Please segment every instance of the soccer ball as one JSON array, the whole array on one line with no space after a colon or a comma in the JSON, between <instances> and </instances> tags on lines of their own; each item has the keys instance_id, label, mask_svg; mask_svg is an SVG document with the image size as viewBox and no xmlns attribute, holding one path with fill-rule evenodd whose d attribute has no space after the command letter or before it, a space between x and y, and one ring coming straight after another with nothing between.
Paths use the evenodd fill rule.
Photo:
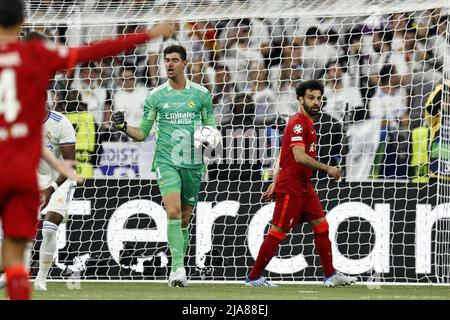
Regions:
<instances>
[{"instance_id":1,"label":"soccer ball","mask_svg":"<svg viewBox=\"0 0 450 320\"><path fill-rule=\"evenodd\" d=\"M203 147L208 148L212 148L212 149L216 148L219 143L221 142L222 138L220 133L217 129L210 126L204 126L197 128L194 133L194 146L197 148Z\"/></svg>"}]
</instances>

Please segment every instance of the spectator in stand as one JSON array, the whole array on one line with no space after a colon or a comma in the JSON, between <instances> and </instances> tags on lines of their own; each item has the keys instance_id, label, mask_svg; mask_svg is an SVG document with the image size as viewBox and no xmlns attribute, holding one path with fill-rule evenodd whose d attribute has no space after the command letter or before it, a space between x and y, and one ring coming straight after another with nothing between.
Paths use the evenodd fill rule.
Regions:
<instances>
[{"instance_id":1,"label":"spectator in stand","mask_svg":"<svg viewBox=\"0 0 450 320\"><path fill-rule=\"evenodd\" d=\"M231 79L228 68L222 64L215 64L215 80L212 93L213 93L213 99L214 111L216 119L216 124L223 128L229 127L233 118L232 111L234 98L236 94L235 85L231 81Z\"/></svg>"},{"instance_id":2,"label":"spectator in stand","mask_svg":"<svg viewBox=\"0 0 450 320\"><path fill-rule=\"evenodd\" d=\"M123 54L116 57L120 66L133 66L135 69L136 79L143 84L146 85L147 80L146 76L147 72L147 54L146 50L147 48L147 44L136 46L136 47L128 51ZM119 26L118 30L118 34L131 34L136 32L140 32L145 29L144 27L136 24L128 24L124 26Z\"/></svg>"},{"instance_id":3,"label":"spectator in stand","mask_svg":"<svg viewBox=\"0 0 450 320\"><path fill-rule=\"evenodd\" d=\"M276 109L276 96L273 90L270 88L267 76L267 70L262 63L257 69L250 72L250 89L249 91L255 104L254 124L257 125L266 125L264 126L275 124L277 118Z\"/></svg>"},{"instance_id":4,"label":"spectator in stand","mask_svg":"<svg viewBox=\"0 0 450 320\"><path fill-rule=\"evenodd\" d=\"M287 34L292 34L294 39L297 41L303 42L307 35L308 29L312 27L318 29L320 33L327 33L328 30L332 28L339 33L341 31L336 28L345 25L339 17L301 17L296 19L294 18L288 19L288 22L294 25L289 27L289 33ZM295 22L291 21L295 19Z\"/></svg>"},{"instance_id":5,"label":"spectator in stand","mask_svg":"<svg viewBox=\"0 0 450 320\"><path fill-rule=\"evenodd\" d=\"M255 104L250 94L243 93L239 93L234 96L234 101L232 111L233 117L232 121L233 131L233 136L244 135L247 130L253 128Z\"/></svg>"},{"instance_id":6,"label":"spectator in stand","mask_svg":"<svg viewBox=\"0 0 450 320\"><path fill-rule=\"evenodd\" d=\"M237 25L237 34L234 43L229 47L228 47L224 53L224 57L223 61L228 68L229 68L232 80L237 86L239 91L245 91L247 84L248 73L257 69L259 65L263 64L263 57L259 49L255 48L250 45L250 35L249 37L251 20L249 19L240 19Z\"/></svg>"},{"instance_id":7,"label":"spectator in stand","mask_svg":"<svg viewBox=\"0 0 450 320\"><path fill-rule=\"evenodd\" d=\"M55 110L64 114L72 124L76 132L75 157L77 163L76 165L77 171L82 177L91 178L94 176L94 165L96 164L99 148L98 150L96 127L95 120L92 114L87 111L87 105L82 100L81 94L76 90L64 90L58 98Z\"/></svg>"},{"instance_id":8,"label":"spectator in stand","mask_svg":"<svg viewBox=\"0 0 450 320\"><path fill-rule=\"evenodd\" d=\"M341 60L347 70L348 78L348 84L345 84L359 89L363 89L361 83L361 77L363 76L363 72L362 67L368 64L368 56L363 53L362 48L362 33L361 28L357 27L352 29L347 33L345 35L346 54L340 57L340 62ZM365 96L362 91L362 96Z\"/></svg>"},{"instance_id":9,"label":"spectator in stand","mask_svg":"<svg viewBox=\"0 0 450 320\"><path fill-rule=\"evenodd\" d=\"M400 92L400 87L395 78L397 74L396 66L391 65L385 65L380 71L380 86L378 87L374 96L369 103L370 113L370 117L373 119L377 119L381 121L381 127L385 128L389 127L393 129L399 130L406 134L409 124L409 117L408 110L405 99Z\"/></svg>"},{"instance_id":10,"label":"spectator in stand","mask_svg":"<svg viewBox=\"0 0 450 320\"><path fill-rule=\"evenodd\" d=\"M394 13L389 15L387 24L386 29L392 31L393 35L392 44L392 51L402 51L404 47L405 37L406 31L412 27L410 18L408 13L404 12L402 13Z\"/></svg>"},{"instance_id":11,"label":"spectator in stand","mask_svg":"<svg viewBox=\"0 0 450 320\"><path fill-rule=\"evenodd\" d=\"M285 45L283 46L281 63L277 66L273 67L269 70L271 79L270 83L277 96L277 113L282 119L287 120L298 111L298 102L296 92L296 88L301 80L307 80L305 74L302 63L302 48L299 40L293 40L290 45Z\"/></svg>"},{"instance_id":12,"label":"spectator in stand","mask_svg":"<svg viewBox=\"0 0 450 320\"><path fill-rule=\"evenodd\" d=\"M380 71L380 86L378 87L374 96L369 103L370 111L370 117L379 122L379 142L372 172L373 177L393 178L398 177L406 178L407 174L409 129L409 111L407 107L406 101L402 95L399 85L395 79L397 72L396 67L392 65L385 65Z\"/></svg>"},{"instance_id":13,"label":"spectator in stand","mask_svg":"<svg viewBox=\"0 0 450 320\"><path fill-rule=\"evenodd\" d=\"M434 9L429 9L419 16L416 21L413 25L417 28L418 32L418 37L421 39L426 39L430 41L427 44L427 51L433 47L433 39L437 34L437 30L440 19L442 15L442 8L432 8Z\"/></svg>"},{"instance_id":14,"label":"spectator in stand","mask_svg":"<svg viewBox=\"0 0 450 320\"><path fill-rule=\"evenodd\" d=\"M117 76L118 71L117 73L118 66L116 66L117 60L115 57L106 57L102 59L101 59L99 63L99 67L100 87L101 87L109 91L109 90L113 90L115 86L115 80Z\"/></svg>"},{"instance_id":15,"label":"spectator in stand","mask_svg":"<svg viewBox=\"0 0 450 320\"><path fill-rule=\"evenodd\" d=\"M441 70L443 68L444 62L445 57L450 57L450 40L447 31L449 27L448 26L450 22L450 15L441 16L437 27L437 34L434 40L434 54L436 62L436 68ZM450 68L447 68L447 76L446 74L447 79L450 78Z\"/></svg>"},{"instance_id":16,"label":"spectator in stand","mask_svg":"<svg viewBox=\"0 0 450 320\"><path fill-rule=\"evenodd\" d=\"M208 65L217 59L215 50L217 50L218 45L216 39L216 30L215 26L213 22L209 21L195 20L197 21L186 23L186 28L188 31L188 36L191 40L191 47L186 49L191 51L192 55L192 60L200 61Z\"/></svg>"},{"instance_id":17,"label":"spectator in stand","mask_svg":"<svg viewBox=\"0 0 450 320\"><path fill-rule=\"evenodd\" d=\"M96 124L100 131L106 131L110 128L111 106L110 96L107 90L100 87L99 69L97 63L91 61L91 62L82 64L79 69L79 77L74 79L70 87L72 90L77 90L81 93L82 101L87 104L87 109L94 117Z\"/></svg>"},{"instance_id":18,"label":"spectator in stand","mask_svg":"<svg viewBox=\"0 0 450 320\"><path fill-rule=\"evenodd\" d=\"M378 84L381 69L388 64L395 66L397 73L396 77L392 80L397 84L401 84L405 85L410 83L410 70L403 52L394 51L392 47L393 32L388 30L378 29L373 32L372 43L373 52L370 54L369 67L370 86L377 86Z\"/></svg>"},{"instance_id":19,"label":"spectator in stand","mask_svg":"<svg viewBox=\"0 0 450 320\"><path fill-rule=\"evenodd\" d=\"M285 68L281 70L280 79L278 80L277 95L277 99L276 99L278 106L277 113L280 117L286 121L298 111L298 102L296 94L296 88L301 80L302 69L291 69Z\"/></svg>"},{"instance_id":20,"label":"spectator in stand","mask_svg":"<svg viewBox=\"0 0 450 320\"><path fill-rule=\"evenodd\" d=\"M327 62L325 77L324 98L326 98L327 103L323 108L323 112L326 113L343 125L346 115L364 106L363 103L360 91L356 87L350 86L345 86L344 79L345 74L343 71L344 69L341 62L337 60Z\"/></svg>"},{"instance_id":21,"label":"spectator in stand","mask_svg":"<svg viewBox=\"0 0 450 320\"><path fill-rule=\"evenodd\" d=\"M211 92L212 90L212 81L210 80L208 72L206 70L206 64L200 60L194 59L192 62L187 65L187 70L189 74L190 80L201 85L205 87Z\"/></svg>"},{"instance_id":22,"label":"spectator in stand","mask_svg":"<svg viewBox=\"0 0 450 320\"><path fill-rule=\"evenodd\" d=\"M427 95L424 93L431 92L442 78L442 73L434 69L435 65L435 61L433 58L433 53L430 51L426 52L425 44L417 39L417 29L413 28L410 28L406 31L403 51L408 65L412 73L408 97L410 111L411 128L415 128L420 126L424 117L422 106L425 104Z\"/></svg>"},{"instance_id":23,"label":"spectator in stand","mask_svg":"<svg viewBox=\"0 0 450 320\"><path fill-rule=\"evenodd\" d=\"M339 55L339 50L337 46L337 39L336 34L329 30L323 35L318 28L311 27L306 31L305 44L302 59L305 67L304 68L308 78L318 79L323 71L327 62L328 61L337 59Z\"/></svg>"},{"instance_id":24,"label":"spectator in stand","mask_svg":"<svg viewBox=\"0 0 450 320\"><path fill-rule=\"evenodd\" d=\"M294 72L291 74L299 75L300 78L304 80L309 80L307 76L304 71L302 61L302 45L297 39L292 42L288 42L286 39L282 45L282 55L280 63L277 65L270 67L269 72L269 77L271 86L276 89L274 91L280 91L277 89L280 85L281 73L285 70L291 70Z\"/></svg>"},{"instance_id":25,"label":"spectator in stand","mask_svg":"<svg viewBox=\"0 0 450 320\"><path fill-rule=\"evenodd\" d=\"M120 81L117 88L113 94L112 99L112 104L114 112L121 111L124 113L129 125L138 127L144 111L144 103L148 94L147 88L141 83L137 81L135 68L131 66L127 66L122 68L120 75Z\"/></svg>"},{"instance_id":26,"label":"spectator in stand","mask_svg":"<svg viewBox=\"0 0 450 320\"><path fill-rule=\"evenodd\" d=\"M244 36L238 34L244 31L248 31L247 35L249 39L248 41L249 47L258 51L265 57L269 55L271 48L270 44L271 38L269 31L269 27L264 20L257 18L245 18L241 19L236 19L229 21L219 33L218 37L221 50L227 50L234 45L238 38ZM242 30L244 24L249 29Z\"/></svg>"}]
</instances>

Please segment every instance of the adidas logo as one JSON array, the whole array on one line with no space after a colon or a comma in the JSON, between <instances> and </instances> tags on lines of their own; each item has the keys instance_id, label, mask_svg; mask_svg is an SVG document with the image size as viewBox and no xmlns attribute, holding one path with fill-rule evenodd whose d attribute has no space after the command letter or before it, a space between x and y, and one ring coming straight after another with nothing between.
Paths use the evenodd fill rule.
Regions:
<instances>
[{"instance_id":1,"label":"adidas logo","mask_svg":"<svg viewBox=\"0 0 450 320\"><path fill-rule=\"evenodd\" d=\"M169 105L166 103L165 103L162 108L165 109L169 108Z\"/></svg>"},{"instance_id":2,"label":"adidas logo","mask_svg":"<svg viewBox=\"0 0 450 320\"><path fill-rule=\"evenodd\" d=\"M192 197L187 200L189 201L195 201L195 197Z\"/></svg>"}]
</instances>

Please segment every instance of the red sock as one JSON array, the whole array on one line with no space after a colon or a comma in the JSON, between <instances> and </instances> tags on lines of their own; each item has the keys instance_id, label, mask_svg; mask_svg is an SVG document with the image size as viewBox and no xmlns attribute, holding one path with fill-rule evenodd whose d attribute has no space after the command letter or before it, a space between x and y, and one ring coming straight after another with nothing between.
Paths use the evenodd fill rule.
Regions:
<instances>
[{"instance_id":1,"label":"red sock","mask_svg":"<svg viewBox=\"0 0 450 320\"><path fill-rule=\"evenodd\" d=\"M278 247L281 242L286 236L284 233L271 229L261 245L257 259L253 266L252 270L249 276L250 280L254 280L260 277L263 271L267 265L276 253Z\"/></svg>"},{"instance_id":2,"label":"red sock","mask_svg":"<svg viewBox=\"0 0 450 320\"><path fill-rule=\"evenodd\" d=\"M22 265L16 265L5 268L5 273L7 289L7 294L10 300L31 300L31 289L26 268Z\"/></svg>"},{"instance_id":3,"label":"red sock","mask_svg":"<svg viewBox=\"0 0 450 320\"><path fill-rule=\"evenodd\" d=\"M318 225L314 226L314 240L316 249L319 254L322 266L325 277L329 277L336 271L333 266L332 259L332 254L331 243L329 239L328 224L326 220Z\"/></svg>"}]
</instances>

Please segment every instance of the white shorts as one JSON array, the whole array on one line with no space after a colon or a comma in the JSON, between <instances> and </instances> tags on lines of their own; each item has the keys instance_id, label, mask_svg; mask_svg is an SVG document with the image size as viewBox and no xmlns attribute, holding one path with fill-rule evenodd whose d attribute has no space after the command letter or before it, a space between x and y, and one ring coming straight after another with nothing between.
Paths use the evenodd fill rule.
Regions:
<instances>
[{"instance_id":1,"label":"white shorts","mask_svg":"<svg viewBox=\"0 0 450 320\"><path fill-rule=\"evenodd\" d=\"M46 208L40 213L44 214L49 211L55 212L63 216L62 224L63 223L67 222L68 216L68 206L73 197L74 192L77 185L72 181L66 180L63 184L59 186L57 190L53 193Z\"/></svg>"}]
</instances>

